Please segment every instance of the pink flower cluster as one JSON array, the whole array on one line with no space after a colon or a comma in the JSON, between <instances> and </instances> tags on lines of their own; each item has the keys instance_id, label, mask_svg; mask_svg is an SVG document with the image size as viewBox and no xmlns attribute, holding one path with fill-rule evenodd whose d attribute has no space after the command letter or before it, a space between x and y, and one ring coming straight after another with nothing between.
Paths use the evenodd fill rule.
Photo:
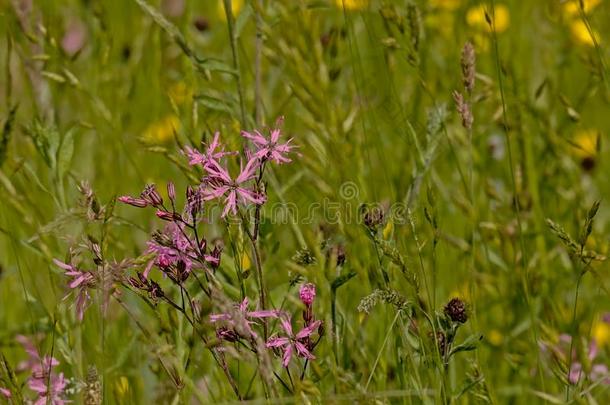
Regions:
<instances>
[{"instance_id":1,"label":"pink flower cluster","mask_svg":"<svg viewBox=\"0 0 610 405\"><path fill-rule=\"evenodd\" d=\"M253 151L246 149L238 175L234 177L229 173L227 157L240 154L233 151L226 151L220 140L220 133L215 133L212 142L201 152L187 146L184 152L191 165L200 165L205 174L200 184L194 187L188 186L186 192L186 203L181 213L176 210L176 191L173 183L167 183L167 193L172 207L166 205L164 200L154 184L148 184L138 197L122 196L117 199L126 204L140 208L154 207L158 218L170 222L162 232L156 232L148 243L146 254L153 255L143 273L144 279L148 277L153 266L159 267L162 273L178 283L184 282L194 269L207 269L214 270L220 265L221 247L208 248L206 238L200 238L197 232L198 223L201 222L205 202L212 200L224 200L223 218L230 214L237 215L239 206L251 204L262 205L267 200L261 183L265 165L269 161L280 163L291 162L287 155L295 147L290 145L291 139L284 143L279 143L281 118L275 127L267 138L256 129L253 133L242 131L242 137L249 139L254 147ZM138 280L134 278L135 284L140 285ZM141 286L145 289L151 286Z\"/></svg>"},{"instance_id":2,"label":"pink flower cluster","mask_svg":"<svg viewBox=\"0 0 610 405\"><path fill-rule=\"evenodd\" d=\"M53 369L59 365L59 361L53 357L47 356L41 356L35 346L27 337L21 335L16 338L22 345L29 356L29 359L19 364L16 371L30 371L30 376L27 381L28 387L37 394L37 398L33 401L34 405L44 405L48 404L55 405L63 405L69 402L65 398L65 391L67 383L64 377L63 373L56 373ZM11 392L3 392L3 395L8 396Z\"/></svg>"},{"instance_id":3,"label":"pink flower cluster","mask_svg":"<svg viewBox=\"0 0 610 405\"><path fill-rule=\"evenodd\" d=\"M185 152L191 165L201 165L206 174L201 184L200 190L205 201L224 198L225 207L222 213L223 218L230 213L236 216L239 204L246 205L250 203L260 205L266 201L266 197L259 184L266 162L273 161L279 164L292 161L286 156L292 151L294 146L290 145L291 139L284 143L280 143L282 117L277 122L268 139L257 130L252 132L242 131L242 136L251 141L254 148L253 152L247 150L241 164L239 173L236 177L232 177L222 159L229 155L238 155L238 152L226 152L219 140L219 133L216 133L212 141L204 153L187 147Z\"/></svg>"},{"instance_id":4,"label":"pink flower cluster","mask_svg":"<svg viewBox=\"0 0 610 405\"><path fill-rule=\"evenodd\" d=\"M606 385L610 385L610 373L607 365L603 363L599 362L598 356L599 354L599 347L594 338L588 343L587 352L587 358L583 361L577 358L576 353L573 353L570 368L568 375L568 379L571 384L577 384L583 379L587 378L593 382L602 381L600 382ZM571 335L563 334L560 337L560 346L566 347L566 348L570 346L572 339ZM587 363L588 367L583 366L583 363ZM564 351L568 352L569 348Z\"/></svg>"},{"instance_id":5,"label":"pink flower cluster","mask_svg":"<svg viewBox=\"0 0 610 405\"><path fill-rule=\"evenodd\" d=\"M582 341L586 355L586 359L579 355L580 351L576 349L576 342L572 343L572 336L562 333L559 337L559 342L555 344L547 343L541 343L540 347L542 351L551 355L556 359L566 363L569 367L567 378L570 384L576 385L584 380L588 380L594 383L600 383L606 385L610 385L610 371L608 367L600 357L600 348L595 338L593 338L588 341ZM610 312L601 317L602 322L610 324ZM572 348L572 352L570 354L570 348Z\"/></svg>"},{"instance_id":6,"label":"pink flower cluster","mask_svg":"<svg viewBox=\"0 0 610 405\"><path fill-rule=\"evenodd\" d=\"M266 318L274 318L279 319L283 332L269 338L265 344L266 348L282 351L282 365L287 368L294 354L305 359L314 360L313 350L317 344L310 339L316 330L319 336L323 335L322 321L313 319L312 307L315 296L315 285L309 283L302 286L299 294L302 301L311 315L305 321L304 327L296 333L293 332L291 318L288 313L278 310L264 310L250 311L248 298L244 299L242 303L236 305L235 312L210 315L210 321L214 323L222 323L223 326L218 327L216 333L218 338L230 342L235 342L243 338L248 340L259 335L252 328L257 322ZM242 333L245 328L247 336Z\"/></svg>"}]
</instances>

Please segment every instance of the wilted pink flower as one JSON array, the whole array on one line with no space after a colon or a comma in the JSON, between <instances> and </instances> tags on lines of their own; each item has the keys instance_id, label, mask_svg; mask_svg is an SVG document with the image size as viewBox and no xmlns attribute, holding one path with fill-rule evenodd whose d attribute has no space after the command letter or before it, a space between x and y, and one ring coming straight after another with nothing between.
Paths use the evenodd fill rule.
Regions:
<instances>
[{"instance_id":1,"label":"wilted pink flower","mask_svg":"<svg viewBox=\"0 0 610 405\"><path fill-rule=\"evenodd\" d=\"M291 162L291 159L285 156L288 153L295 147L290 144L292 138L286 142L281 144L279 142L281 131L280 127L283 121L283 117L281 117L277 120L276 127L271 132L269 139L265 138L257 129L252 133L246 131L242 131L242 136L252 141L256 149L255 156L262 160L272 160L279 164Z\"/></svg>"},{"instance_id":2,"label":"wilted pink flower","mask_svg":"<svg viewBox=\"0 0 610 405\"><path fill-rule=\"evenodd\" d=\"M233 180L226 169L215 161L210 162L209 168L207 166L208 175L204 180L204 187L202 192L204 201L210 200L221 197L226 195L225 202L225 208L221 216L224 217L230 212L237 214L237 205L239 201L245 204L249 202L259 205L263 204L266 200L265 195L243 186L243 184L254 178L260 163L259 159L252 157L241 170L237 178Z\"/></svg>"},{"instance_id":3,"label":"wilted pink flower","mask_svg":"<svg viewBox=\"0 0 610 405\"><path fill-rule=\"evenodd\" d=\"M59 365L59 361L52 357L48 356L41 357L31 341L25 336L20 335L15 338L22 345L29 356L28 360L19 364L17 368L20 371L30 371L30 376L27 382L29 388L37 394L37 398L34 402L35 405L45 405L49 403L53 405L63 405L69 402L64 399L64 391L67 385L63 373L56 374L52 369Z\"/></svg>"},{"instance_id":4,"label":"wilted pink flower","mask_svg":"<svg viewBox=\"0 0 610 405\"><path fill-rule=\"evenodd\" d=\"M321 321L316 321L304 328L295 335L293 331L290 319L286 317L281 317L280 320L286 336L275 336L270 338L266 343L266 347L271 348L280 348L283 352L283 358L282 365L287 368L293 355L296 350L297 355L310 360L314 360L315 357L307 346L308 339L317 328L321 325Z\"/></svg>"},{"instance_id":5,"label":"wilted pink flower","mask_svg":"<svg viewBox=\"0 0 610 405\"><path fill-rule=\"evenodd\" d=\"M78 321L82 321L85 309L86 309L89 303L90 297L88 290L95 286L95 277L92 272L79 269L73 265L62 262L53 258L53 262L59 267L65 270L65 275L71 278L68 285L71 289L78 289L75 305Z\"/></svg>"},{"instance_id":6,"label":"wilted pink flower","mask_svg":"<svg viewBox=\"0 0 610 405\"><path fill-rule=\"evenodd\" d=\"M189 164L192 165L200 164L206 169L210 163L219 161L223 157L227 155L235 154L235 152L225 152L219 141L220 132L216 132L212 141L208 146L206 152L202 153L195 149L188 147L185 148L185 151L189 159ZM220 148L220 151L216 151L217 148Z\"/></svg>"},{"instance_id":7,"label":"wilted pink flower","mask_svg":"<svg viewBox=\"0 0 610 405\"><path fill-rule=\"evenodd\" d=\"M299 294L301 300L306 306L310 306L312 305L316 295L316 288L314 284L310 283L307 283L302 285L300 289Z\"/></svg>"}]
</instances>

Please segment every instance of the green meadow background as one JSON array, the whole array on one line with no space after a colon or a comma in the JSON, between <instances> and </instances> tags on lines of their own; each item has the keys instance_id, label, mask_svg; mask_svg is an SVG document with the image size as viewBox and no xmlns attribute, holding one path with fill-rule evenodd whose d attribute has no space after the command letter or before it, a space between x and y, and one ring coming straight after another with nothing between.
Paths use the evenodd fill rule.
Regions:
<instances>
[{"instance_id":1,"label":"green meadow background","mask_svg":"<svg viewBox=\"0 0 610 405\"><path fill-rule=\"evenodd\" d=\"M201 175L189 167L181 151L186 144L198 146L219 130L229 149L241 149L240 130L273 125L278 116L285 116L284 132L299 148L292 164L272 168L260 242L271 302L298 302L298 279L317 284L316 313L328 329L307 377L290 401L318 403L440 403L441 375L408 346L408 321L396 322L393 305L379 304L367 315L357 310L360 301L381 285L380 267L390 272L393 290L412 298L413 291L396 266L380 256L360 220L359 205L375 203L399 208L397 216L389 215L380 232L426 284L419 297L432 312L456 296L468 303L469 320L459 331L458 339L479 333L483 336L476 349L453 357L445 381L454 403L608 403L610 394L604 381L583 377L578 384L567 385L568 357L556 351L562 334L574 335L574 348L585 370L610 361L610 326L602 317L610 311L608 253L610 221L610 158L607 137L610 127L610 2L600 0L576 1L358 0L232 0L229 20L222 1L95 0L65 1L2 0L0 10L0 351L13 367L27 357L15 336L37 336L41 353L54 353L73 390L69 398L82 404L84 380L93 366L100 376L105 403L201 403L233 401L235 396L207 352L194 346L190 368L184 370L188 325L161 304L157 315L126 291L104 309L99 295L79 323L64 274L51 260L64 259L69 248L82 246L88 235L102 239L105 258L117 261L142 254L149 232L162 226L150 211L117 204L111 220L90 221L77 185L88 181L101 206L124 194L137 195L147 183L175 182L179 195ZM236 300L235 273L254 270L248 246L216 216L205 229L209 239L224 238L226 245L220 273L228 286L227 294ZM471 134L462 127L451 92L463 91L459 56L465 41L472 41L476 51L476 85L471 99L474 122ZM592 204L602 201L585 244L573 250L546 224L549 218L578 242ZM275 221L271 207L281 203L295 204L296 219ZM183 381L182 387L171 383L161 358ZM234 367L239 383L247 387L251 374ZM345 263L336 267L337 251L328 246L345 250ZM255 383L248 399L265 398ZM593 340L599 351L593 360L586 356ZM306 253L316 258L311 265L296 259ZM256 294L254 276L247 279L252 299ZM213 312L214 303L202 302L204 312ZM583 259L584 250L596 254L596 260Z\"/></svg>"}]
</instances>

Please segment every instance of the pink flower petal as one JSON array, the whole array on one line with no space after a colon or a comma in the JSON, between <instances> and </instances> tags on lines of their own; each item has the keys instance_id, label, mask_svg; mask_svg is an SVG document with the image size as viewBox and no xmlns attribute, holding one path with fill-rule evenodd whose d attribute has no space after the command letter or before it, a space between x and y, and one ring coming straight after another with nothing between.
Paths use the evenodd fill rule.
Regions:
<instances>
[{"instance_id":1,"label":"pink flower petal","mask_svg":"<svg viewBox=\"0 0 610 405\"><path fill-rule=\"evenodd\" d=\"M280 321L282 325L282 326L288 335L291 336L293 335L293 332L291 324L291 320L286 317L282 317L281 319L280 317Z\"/></svg>"},{"instance_id":2,"label":"pink flower petal","mask_svg":"<svg viewBox=\"0 0 610 405\"><path fill-rule=\"evenodd\" d=\"M297 350L297 353L302 357L306 358L310 360L314 360L315 356L305 347L305 345L298 341L294 343Z\"/></svg>"},{"instance_id":3,"label":"pink flower petal","mask_svg":"<svg viewBox=\"0 0 610 405\"><path fill-rule=\"evenodd\" d=\"M267 342L265 346L269 348L274 347L279 347L284 346L290 343L289 339L285 337L271 337Z\"/></svg>"},{"instance_id":4,"label":"pink flower petal","mask_svg":"<svg viewBox=\"0 0 610 405\"><path fill-rule=\"evenodd\" d=\"M296 336L296 339L302 339L309 336L313 333L313 331L317 329L321 323L321 321L319 320L312 323L307 327L298 332Z\"/></svg>"},{"instance_id":5,"label":"pink flower petal","mask_svg":"<svg viewBox=\"0 0 610 405\"><path fill-rule=\"evenodd\" d=\"M283 356L283 365L284 367L288 367L289 364L292 356L293 350L292 344L286 348L286 349Z\"/></svg>"}]
</instances>

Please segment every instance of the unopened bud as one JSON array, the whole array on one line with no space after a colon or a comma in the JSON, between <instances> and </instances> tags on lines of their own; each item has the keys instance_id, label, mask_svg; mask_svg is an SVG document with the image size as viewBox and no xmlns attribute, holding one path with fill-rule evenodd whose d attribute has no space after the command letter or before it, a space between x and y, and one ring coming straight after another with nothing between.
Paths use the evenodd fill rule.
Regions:
<instances>
[{"instance_id":1,"label":"unopened bud","mask_svg":"<svg viewBox=\"0 0 610 405\"><path fill-rule=\"evenodd\" d=\"M158 218L168 221L173 221L175 216L174 215L173 213L163 210L157 210L156 214Z\"/></svg>"},{"instance_id":2,"label":"unopened bud","mask_svg":"<svg viewBox=\"0 0 610 405\"><path fill-rule=\"evenodd\" d=\"M163 205L163 200L161 196L157 190L155 184L148 184L145 188L141 194L141 198L148 202L150 204L156 207Z\"/></svg>"},{"instance_id":3,"label":"unopened bud","mask_svg":"<svg viewBox=\"0 0 610 405\"><path fill-rule=\"evenodd\" d=\"M174 201L176 196L175 191L175 186L173 182L168 182L167 185L167 190L168 196L171 201Z\"/></svg>"},{"instance_id":4,"label":"unopened bud","mask_svg":"<svg viewBox=\"0 0 610 405\"><path fill-rule=\"evenodd\" d=\"M118 198L119 201L126 204L140 208L144 208L149 204L144 199L129 197L131 196L122 196Z\"/></svg>"}]
</instances>

